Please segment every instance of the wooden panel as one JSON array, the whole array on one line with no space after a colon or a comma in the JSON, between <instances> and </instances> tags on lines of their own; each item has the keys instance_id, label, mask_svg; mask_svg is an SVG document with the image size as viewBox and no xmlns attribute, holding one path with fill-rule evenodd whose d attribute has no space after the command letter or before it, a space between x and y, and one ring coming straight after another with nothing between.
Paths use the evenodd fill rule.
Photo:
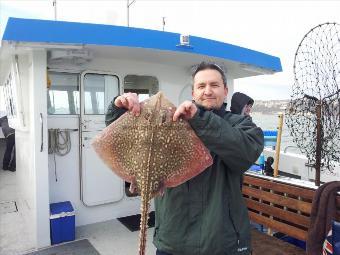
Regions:
<instances>
[{"instance_id":1,"label":"wooden panel","mask_svg":"<svg viewBox=\"0 0 340 255\"><path fill-rule=\"evenodd\" d=\"M306 255L306 252L302 249L294 245L287 242L285 242L275 237L260 232L256 230L252 229L251 234L252 251L252 255Z\"/></svg>"},{"instance_id":2,"label":"wooden panel","mask_svg":"<svg viewBox=\"0 0 340 255\"><path fill-rule=\"evenodd\" d=\"M252 200L248 198L245 198L247 206L247 207L257 211L262 212L266 214L271 215L275 217L304 227L307 228L309 227L310 221L309 217L292 212L279 208L265 204Z\"/></svg>"},{"instance_id":3,"label":"wooden panel","mask_svg":"<svg viewBox=\"0 0 340 255\"><path fill-rule=\"evenodd\" d=\"M310 217L276 207L262 202L264 201L272 203L276 205L284 206L291 209L303 212L303 213L310 214L312 205L312 200L315 193L315 190L303 187L280 183L273 180L263 178L259 178L245 175L243 189L243 194L252 198L245 198L248 208L274 217L274 219L249 210L249 216L252 221L301 240L307 240L307 229L310 223ZM340 195L338 195L336 199L337 212L336 219L340 221ZM274 194L277 192L288 194L288 197L281 194ZM307 201L302 201L296 198L298 196ZM256 187L261 187L268 190L264 190ZM274 193L267 191L271 189ZM255 187L250 187L249 185L257 186ZM260 201L253 200L258 198ZM291 195L295 198L289 197Z\"/></svg>"},{"instance_id":4,"label":"wooden panel","mask_svg":"<svg viewBox=\"0 0 340 255\"><path fill-rule=\"evenodd\" d=\"M280 192L303 197L303 198L312 200L313 197L315 192L313 189L308 189L303 187L299 187L291 185L281 183L273 181L266 179L258 178L246 175L244 175L244 183L245 183L265 188L273 190Z\"/></svg>"},{"instance_id":5,"label":"wooden panel","mask_svg":"<svg viewBox=\"0 0 340 255\"><path fill-rule=\"evenodd\" d=\"M310 214L311 210L311 203L306 202L291 198L272 193L258 189L252 188L245 186L243 186L243 194L260 199L279 205L285 206L289 208L304 212Z\"/></svg>"},{"instance_id":6,"label":"wooden panel","mask_svg":"<svg viewBox=\"0 0 340 255\"><path fill-rule=\"evenodd\" d=\"M281 232L297 239L305 241L307 238L307 232L301 229L295 227L269 218L255 213L250 211L249 212L249 216L251 220L280 232Z\"/></svg>"}]
</instances>

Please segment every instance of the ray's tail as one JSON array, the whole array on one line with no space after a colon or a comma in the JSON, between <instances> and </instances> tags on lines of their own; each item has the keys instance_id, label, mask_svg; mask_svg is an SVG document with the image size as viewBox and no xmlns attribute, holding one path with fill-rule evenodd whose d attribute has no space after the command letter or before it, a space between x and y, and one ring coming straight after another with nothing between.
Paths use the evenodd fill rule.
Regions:
<instances>
[{"instance_id":1,"label":"ray's tail","mask_svg":"<svg viewBox=\"0 0 340 255\"><path fill-rule=\"evenodd\" d=\"M150 201L148 191L147 193L145 189L142 189L141 192L141 216L140 225L139 244L139 255L145 255L146 245L147 232L149 215L148 213L149 211Z\"/></svg>"}]
</instances>

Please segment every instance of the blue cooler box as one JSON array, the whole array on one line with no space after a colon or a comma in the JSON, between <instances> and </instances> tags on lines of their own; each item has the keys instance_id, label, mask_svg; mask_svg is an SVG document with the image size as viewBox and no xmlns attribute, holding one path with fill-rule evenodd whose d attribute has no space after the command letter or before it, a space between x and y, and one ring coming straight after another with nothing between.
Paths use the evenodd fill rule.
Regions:
<instances>
[{"instance_id":1,"label":"blue cooler box","mask_svg":"<svg viewBox=\"0 0 340 255\"><path fill-rule=\"evenodd\" d=\"M69 200L64 202L54 203L50 204L50 232L51 244L57 244L63 242L75 240L75 213L73 208Z\"/></svg>"}]
</instances>

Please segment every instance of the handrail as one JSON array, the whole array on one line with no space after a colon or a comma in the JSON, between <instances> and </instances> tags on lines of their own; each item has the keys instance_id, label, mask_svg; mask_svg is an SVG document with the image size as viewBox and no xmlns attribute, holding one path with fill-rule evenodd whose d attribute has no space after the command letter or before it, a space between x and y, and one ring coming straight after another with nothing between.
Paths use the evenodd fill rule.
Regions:
<instances>
[{"instance_id":1,"label":"handrail","mask_svg":"<svg viewBox=\"0 0 340 255\"><path fill-rule=\"evenodd\" d=\"M285 154L289 148L297 148L298 150L299 147L293 145L289 145L285 147L284 152Z\"/></svg>"},{"instance_id":2,"label":"handrail","mask_svg":"<svg viewBox=\"0 0 340 255\"><path fill-rule=\"evenodd\" d=\"M40 152L44 151L43 150L43 146L44 142L43 137L43 128L44 130L43 123L43 117L42 113L40 113L40 117L41 131L41 143Z\"/></svg>"}]
</instances>

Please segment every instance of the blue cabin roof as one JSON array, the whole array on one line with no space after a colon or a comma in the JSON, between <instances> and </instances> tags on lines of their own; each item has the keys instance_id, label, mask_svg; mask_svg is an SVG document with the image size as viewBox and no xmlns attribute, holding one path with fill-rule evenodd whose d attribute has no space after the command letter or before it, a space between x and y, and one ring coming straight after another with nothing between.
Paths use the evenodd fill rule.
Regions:
<instances>
[{"instance_id":1,"label":"blue cabin roof","mask_svg":"<svg viewBox=\"0 0 340 255\"><path fill-rule=\"evenodd\" d=\"M183 52L194 54L198 54L246 64L276 72L282 71L281 63L279 58L274 56L230 44L198 37L190 36L190 47L183 47L179 45L180 38L180 34L153 30L110 25L79 23L73 22L27 19L15 18L9 18L2 40L4 41L36 43L82 45L113 46L118 46L162 50L176 52Z\"/></svg>"}]
</instances>

